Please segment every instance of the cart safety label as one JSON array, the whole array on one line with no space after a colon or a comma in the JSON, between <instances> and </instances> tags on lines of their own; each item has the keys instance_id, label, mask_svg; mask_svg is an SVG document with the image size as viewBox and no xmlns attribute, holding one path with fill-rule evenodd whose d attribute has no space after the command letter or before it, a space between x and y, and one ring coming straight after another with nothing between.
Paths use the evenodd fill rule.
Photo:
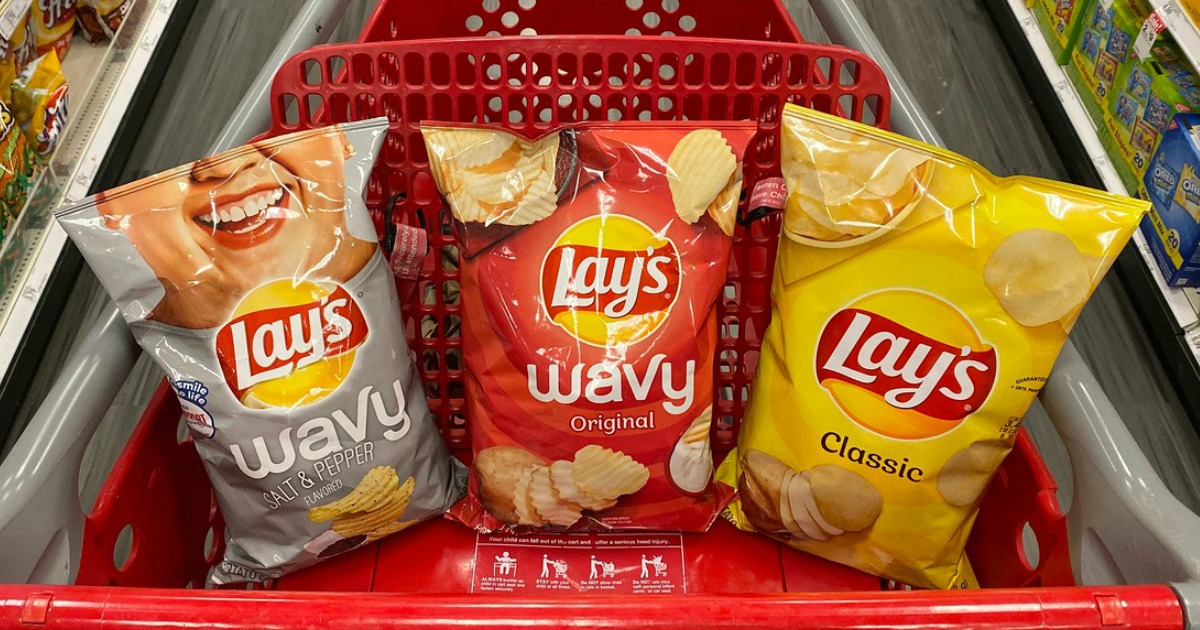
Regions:
<instances>
[{"instance_id":1,"label":"cart safety label","mask_svg":"<svg viewBox=\"0 0 1200 630\"><path fill-rule=\"evenodd\" d=\"M649 533L645 534L548 534L521 536L508 534L478 534L476 543L472 593L588 592L631 594L686 594L682 536L678 533Z\"/></svg>"}]
</instances>

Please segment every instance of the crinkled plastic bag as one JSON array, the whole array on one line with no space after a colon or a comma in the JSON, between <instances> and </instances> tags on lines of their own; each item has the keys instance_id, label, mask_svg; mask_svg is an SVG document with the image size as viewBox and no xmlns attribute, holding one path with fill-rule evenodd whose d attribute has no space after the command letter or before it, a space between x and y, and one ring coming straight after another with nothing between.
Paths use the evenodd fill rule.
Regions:
<instances>
[{"instance_id":1,"label":"crinkled plastic bag","mask_svg":"<svg viewBox=\"0 0 1200 630\"><path fill-rule=\"evenodd\" d=\"M139 343L166 373L213 486L231 540L211 579L216 584L271 579L441 515L459 496L463 479L432 422L402 327L395 285L361 196L388 122L378 119L292 134L246 145L97 195L55 214L122 312Z\"/></svg>"},{"instance_id":2,"label":"crinkled plastic bag","mask_svg":"<svg viewBox=\"0 0 1200 630\"><path fill-rule=\"evenodd\" d=\"M739 492L725 514L738 528L767 534L816 555L914 586L941 588L974 586L976 581L963 550L988 483L1013 444L1025 412L1041 388L1080 310L1132 233L1149 204L1071 185L1024 177L997 179L973 162L945 150L853 122L788 105L782 124L782 168L789 192L772 290L772 314L737 447L718 469L718 480Z\"/></svg>"}]
</instances>

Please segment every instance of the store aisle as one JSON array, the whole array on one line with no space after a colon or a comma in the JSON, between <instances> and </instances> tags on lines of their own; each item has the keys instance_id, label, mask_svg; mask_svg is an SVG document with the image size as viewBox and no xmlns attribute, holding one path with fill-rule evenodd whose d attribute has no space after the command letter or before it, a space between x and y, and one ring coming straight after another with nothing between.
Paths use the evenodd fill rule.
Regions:
<instances>
[{"instance_id":1,"label":"store aisle","mask_svg":"<svg viewBox=\"0 0 1200 630\"><path fill-rule=\"evenodd\" d=\"M957 0L859 0L870 22L951 149L972 156L998 174L1025 173L1060 179L1067 175L986 12L976 3ZM200 4L132 156L126 179L133 179L197 157L204 152L299 4L285 0L215 0ZM1129 298L1114 273L1101 286L1078 322L1073 337L1142 447L1175 493L1191 508L1200 512L1200 442L1174 395L1129 302ZM83 475L85 500L90 501L161 376L145 359L124 389L89 452ZM78 337L107 301L89 270L82 271L71 304L50 345L30 400L39 400ZM1027 424L1041 443L1058 477L1065 480L1066 460L1040 408L1031 413ZM823 38L804 0L787 1L804 34L815 41ZM334 39L352 38L367 14L367 1L356 2ZM25 416L36 406L28 403Z\"/></svg>"}]
</instances>

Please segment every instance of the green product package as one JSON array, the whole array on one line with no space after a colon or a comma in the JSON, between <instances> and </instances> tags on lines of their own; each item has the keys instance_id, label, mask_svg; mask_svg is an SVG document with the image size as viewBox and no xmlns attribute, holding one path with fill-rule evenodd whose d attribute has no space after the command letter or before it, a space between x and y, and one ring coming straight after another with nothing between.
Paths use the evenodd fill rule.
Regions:
<instances>
[{"instance_id":1,"label":"green product package","mask_svg":"<svg viewBox=\"0 0 1200 630\"><path fill-rule=\"evenodd\" d=\"M1032 7L1038 25L1060 65L1065 65L1070 59L1071 54L1079 39L1083 25L1089 18L1092 7L1098 0L1035 0Z\"/></svg>"},{"instance_id":2,"label":"green product package","mask_svg":"<svg viewBox=\"0 0 1200 630\"><path fill-rule=\"evenodd\" d=\"M1104 114L1109 108L1109 96L1115 84L1119 69L1130 57L1134 57L1133 44L1142 25L1149 12L1143 3L1130 0L1119 0L1109 3L1097 0L1089 5L1083 17L1079 41L1070 55L1070 62L1067 66L1067 74L1080 96L1084 106L1098 127L1102 126Z\"/></svg>"},{"instance_id":3,"label":"green product package","mask_svg":"<svg viewBox=\"0 0 1200 630\"><path fill-rule=\"evenodd\" d=\"M1143 179L1147 168L1165 133L1170 126L1176 113L1190 111L1200 105L1200 94L1195 75L1182 60L1182 53L1172 41L1160 41L1151 48L1150 54L1144 61L1133 54L1119 69L1109 94L1108 105L1100 130L1101 139L1123 183L1131 194L1147 199Z\"/></svg>"}]
</instances>

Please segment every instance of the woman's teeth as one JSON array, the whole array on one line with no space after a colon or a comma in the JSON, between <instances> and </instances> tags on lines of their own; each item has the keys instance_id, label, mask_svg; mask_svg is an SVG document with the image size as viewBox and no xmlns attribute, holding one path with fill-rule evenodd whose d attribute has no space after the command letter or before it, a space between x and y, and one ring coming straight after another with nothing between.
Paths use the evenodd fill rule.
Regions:
<instances>
[{"instance_id":1,"label":"woman's teeth","mask_svg":"<svg viewBox=\"0 0 1200 630\"><path fill-rule=\"evenodd\" d=\"M226 223L234 223L255 217L269 208L277 205L284 195L284 191L281 187L249 195L236 203L226 205L220 208L216 212L198 216L200 221L208 225L217 226Z\"/></svg>"}]
</instances>

